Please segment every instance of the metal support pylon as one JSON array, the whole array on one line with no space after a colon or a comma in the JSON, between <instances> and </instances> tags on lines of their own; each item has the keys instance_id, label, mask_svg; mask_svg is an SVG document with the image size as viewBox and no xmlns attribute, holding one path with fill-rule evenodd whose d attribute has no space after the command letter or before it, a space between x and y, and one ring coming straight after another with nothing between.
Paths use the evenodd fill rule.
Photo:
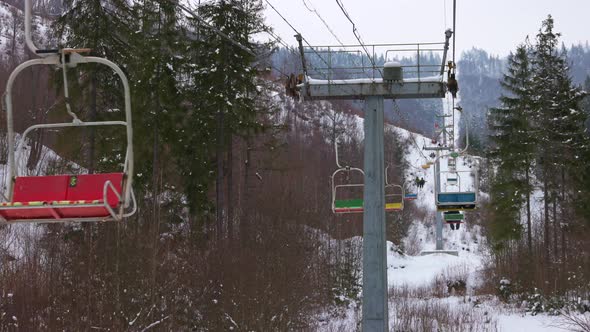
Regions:
<instances>
[{"instance_id":1,"label":"metal support pylon","mask_svg":"<svg viewBox=\"0 0 590 332\"><path fill-rule=\"evenodd\" d=\"M443 81L444 66L450 38L452 34L449 29L445 34L446 38L443 49L443 65L437 68L437 77L420 77L420 66L418 66L418 78L388 80L380 78L364 79L336 80L328 79L324 81L312 80L308 75L304 49L302 44L303 39L300 35L296 35L299 46L304 72L303 83L299 87L304 99L311 100L364 100L364 134L365 138L364 177L363 253L362 319L362 330L366 332L389 332L388 310L387 255L385 215L385 188L384 145L384 99L423 98L444 98L447 87ZM369 68L374 72L382 68ZM331 62L329 58L325 63L329 66ZM418 47L418 60L421 55ZM318 51L312 51L318 56ZM406 49L407 45L400 44Z\"/></svg>"},{"instance_id":2,"label":"metal support pylon","mask_svg":"<svg viewBox=\"0 0 590 332\"><path fill-rule=\"evenodd\" d=\"M384 182L384 108L383 97L367 97L364 102L364 117L365 145L364 160L365 178L363 228L363 274L362 331L388 331L387 274Z\"/></svg>"}]
</instances>

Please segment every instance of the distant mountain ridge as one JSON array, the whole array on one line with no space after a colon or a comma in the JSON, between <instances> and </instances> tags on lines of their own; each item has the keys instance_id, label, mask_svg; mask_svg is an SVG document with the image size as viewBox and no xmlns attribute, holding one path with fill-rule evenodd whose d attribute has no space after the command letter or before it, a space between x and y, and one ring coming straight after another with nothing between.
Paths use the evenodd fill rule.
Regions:
<instances>
[{"instance_id":1,"label":"distant mountain ridge","mask_svg":"<svg viewBox=\"0 0 590 332\"><path fill-rule=\"evenodd\" d=\"M473 137L472 141L484 146L487 142L487 112L489 108L499 106L498 100L502 92L500 81L503 75L507 61L507 57L500 57L480 48L473 48L462 53L457 63L458 78L460 87L458 104L465 110L461 125L461 136L465 134L465 121L469 121L469 127ZM436 120L435 113L442 111L442 100L423 100L414 99L397 101L400 110L398 114L390 100L385 103L385 115L389 121L399 127L429 136L433 135L433 125ZM575 84L582 85L590 74L590 45L586 44L573 45L568 48L562 45L562 51L566 54L570 67L570 74ZM281 48L273 56L272 61L274 65L287 73L300 73L301 61L298 54L289 49ZM352 67L363 59L359 56L347 54L334 57L336 62L341 66L347 63ZM437 63L441 61L438 57L432 56L422 62L429 63ZM321 63L311 61L311 65L320 67ZM383 58L378 58L377 63L383 62Z\"/></svg>"}]
</instances>

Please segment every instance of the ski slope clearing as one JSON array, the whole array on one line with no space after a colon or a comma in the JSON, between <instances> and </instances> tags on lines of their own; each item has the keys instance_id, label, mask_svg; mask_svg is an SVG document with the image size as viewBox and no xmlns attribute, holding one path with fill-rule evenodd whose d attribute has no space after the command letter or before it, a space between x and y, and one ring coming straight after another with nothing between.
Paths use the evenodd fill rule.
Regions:
<instances>
[{"instance_id":1,"label":"ski slope clearing","mask_svg":"<svg viewBox=\"0 0 590 332\"><path fill-rule=\"evenodd\" d=\"M459 230L451 230L446 224L443 230L444 249L457 251L460 255L436 254L420 256L421 251L435 250L435 239L434 178L432 169L425 170L420 167L426 161L425 154L421 149L424 144L428 144L430 138L388 125L389 130L394 130L404 139L410 143L409 152L406 158L410 165L409 172L406 176L406 182L411 184L416 177L423 177L426 181L424 188L416 191L418 198L414 203L420 209L427 212L424 219L414 221L404 242L405 251L413 251L412 255L399 253L397 245L388 241L388 271L390 326L393 331L533 331L547 332L564 331L564 324L559 317L540 315L533 316L520 309L508 307L497 299L494 295L476 295L476 289L486 277L482 270L489 255L485 238L480 227L475 220L466 220ZM319 331L351 331L358 330L361 317L360 304L352 302L340 317L324 315L320 318L317 326ZM457 162L458 168L470 167L466 163ZM358 128L362 128L362 119L358 117ZM444 159L440 168L446 169L446 163Z\"/></svg>"}]
</instances>

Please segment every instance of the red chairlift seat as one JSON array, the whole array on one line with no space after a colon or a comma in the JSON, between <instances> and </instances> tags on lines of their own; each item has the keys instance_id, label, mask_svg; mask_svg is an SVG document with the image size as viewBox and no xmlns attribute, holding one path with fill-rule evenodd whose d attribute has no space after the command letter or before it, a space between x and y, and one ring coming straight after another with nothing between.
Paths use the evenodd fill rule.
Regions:
<instances>
[{"instance_id":1,"label":"red chairlift seat","mask_svg":"<svg viewBox=\"0 0 590 332\"><path fill-rule=\"evenodd\" d=\"M89 49L74 49L66 48L53 51L39 51L33 44L28 33L27 38L29 49L34 53L40 54L41 58L27 61L19 65L11 72L6 87L5 97L8 145L8 159L7 202L0 204L0 223L35 222L99 221L114 220L119 221L134 214L138 210L132 188L133 178L133 136L130 89L125 73L115 64L107 59L91 56L83 56L82 53L87 53ZM127 142L123 172L115 173L78 175L18 176L19 166L16 155L27 141L27 135L33 130L94 127L104 126L116 126L125 128ZM63 74L64 98L67 113L72 117L72 122L54 123L39 123L26 128L17 143L14 128L14 117L12 97L13 85L18 75L28 68L37 65L51 65L61 69ZM124 120L100 121L83 121L70 109L67 68L89 63L105 65L112 69L120 79L124 90ZM30 12L30 0L25 1L25 11ZM31 21L27 20L26 25L30 27Z\"/></svg>"},{"instance_id":2,"label":"red chairlift seat","mask_svg":"<svg viewBox=\"0 0 590 332\"><path fill-rule=\"evenodd\" d=\"M60 221L86 221L109 220L117 219L116 210L120 208L121 199L124 177L124 173L108 173L104 174L67 175L16 177L12 202L0 203L0 214L7 222L26 221L37 221L41 222Z\"/></svg>"}]
</instances>

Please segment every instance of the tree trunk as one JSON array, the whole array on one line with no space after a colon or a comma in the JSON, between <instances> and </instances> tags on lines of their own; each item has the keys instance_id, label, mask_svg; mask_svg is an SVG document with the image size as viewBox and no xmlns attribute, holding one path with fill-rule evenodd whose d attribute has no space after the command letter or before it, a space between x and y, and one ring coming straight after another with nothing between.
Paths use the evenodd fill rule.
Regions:
<instances>
[{"instance_id":1,"label":"tree trunk","mask_svg":"<svg viewBox=\"0 0 590 332\"><path fill-rule=\"evenodd\" d=\"M553 228L553 248L554 252L553 254L556 260L558 259L559 255L558 241L559 229L559 222L557 216L557 193L553 193L552 202L552 206Z\"/></svg>"},{"instance_id":2,"label":"tree trunk","mask_svg":"<svg viewBox=\"0 0 590 332\"><path fill-rule=\"evenodd\" d=\"M162 69L161 61L157 65L155 81L154 83L156 88L152 96L155 104L155 113L153 117L153 145L152 174L152 221L149 229L152 233L148 233L148 238L152 241L151 245L150 284L151 299L152 303L156 303L156 285L157 257L159 241L160 211L159 197L160 181L160 155L159 118L162 108L159 92L160 88ZM158 26L157 35L161 36L162 13L160 7L158 14Z\"/></svg>"},{"instance_id":3,"label":"tree trunk","mask_svg":"<svg viewBox=\"0 0 590 332\"><path fill-rule=\"evenodd\" d=\"M530 193L528 189L527 190L526 197L526 201L527 223L527 242L528 250L530 257L531 260L532 258L532 229L531 214ZM525 178L527 186L528 188L530 185L530 178L528 166L528 158L527 160L527 167L525 171Z\"/></svg>"},{"instance_id":4,"label":"tree trunk","mask_svg":"<svg viewBox=\"0 0 590 332\"><path fill-rule=\"evenodd\" d=\"M227 228L228 238L232 241L233 235L233 205L232 198L233 174L233 135L230 134L229 137L227 157L227 200L226 204L227 220Z\"/></svg>"},{"instance_id":5,"label":"tree trunk","mask_svg":"<svg viewBox=\"0 0 590 332\"><path fill-rule=\"evenodd\" d=\"M250 170L252 161L251 160L251 146L250 139L246 137L245 147L246 145L246 156L244 168L244 190L243 195L244 199L242 211L243 211L242 216L239 221L240 233L240 237L241 243L243 248L248 246L250 236L249 232L250 222L250 213L249 215L250 207Z\"/></svg>"},{"instance_id":6,"label":"tree trunk","mask_svg":"<svg viewBox=\"0 0 590 332\"><path fill-rule=\"evenodd\" d=\"M550 242L549 221L549 203L547 179L547 174L545 174L545 180L543 185L544 199L544 247L543 245L546 265L548 269L550 259L549 246Z\"/></svg>"},{"instance_id":7,"label":"tree trunk","mask_svg":"<svg viewBox=\"0 0 590 332\"><path fill-rule=\"evenodd\" d=\"M217 165L216 196L216 235L218 243L222 240L223 225L223 208L224 204L223 187L224 168L223 157L223 136L224 115L222 111L217 112L217 149L216 153Z\"/></svg>"}]
</instances>

